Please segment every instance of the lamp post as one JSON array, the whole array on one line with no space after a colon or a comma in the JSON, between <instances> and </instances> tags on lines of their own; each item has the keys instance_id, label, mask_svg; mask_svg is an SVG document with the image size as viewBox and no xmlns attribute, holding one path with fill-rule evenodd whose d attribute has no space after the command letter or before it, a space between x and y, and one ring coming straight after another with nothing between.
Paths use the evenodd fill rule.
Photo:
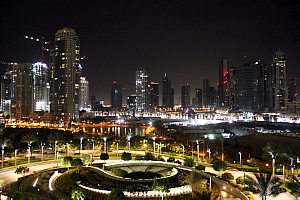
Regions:
<instances>
[{"instance_id":1,"label":"lamp post","mask_svg":"<svg viewBox=\"0 0 300 200\"><path fill-rule=\"evenodd\" d=\"M117 156L118 158L118 154L119 146L118 141L116 145L117 147Z\"/></svg>"},{"instance_id":2,"label":"lamp post","mask_svg":"<svg viewBox=\"0 0 300 200\"><path fill-rule=\"evenodd\" d=\"M55 141L54 153L55 161L57 158L56 153L57 141Z\"/></svg>"},{"instance_id":3,"label":"lamp post","mask_svg":"<svg viewBox=\"0 0 300 200\"><path fill-rule=\"evenodd\" d=\"M17 164L17 153L18 149L15 149L15 167Z\"/></svg>"},{"instance_id":4,"label":"lamp post","mask_svg":"<svg viewBox=\"0 0 300 200\"><path fill-rule=\"evenodd\" d=\"M128 135L127 137L128 143L128 148L130 154L130 143L131 135Z\"/></svg>"},{"instance_id":5,"label":"lamp post","mask_svg":"<svg viewBox=\"0 0 300 200\"><path fill-rule=\"evenodd\" d=\"M197 153L198 163L199 161L199 141L197 139Z\"/></svg>"},{"instance_id":6,"label":"lamp post","mask_svg":"<svg viewBox=\"0 0 300 200\"><path fill-rule=\"evenodd\" d=\"M185 148L183 144L180 145L183 147L183 155L184 157L185 149Z\"/></svg>"},{"instance_id":7,"label":"lamp post","mask_svg":"<svg viewBox=\"0 0 300 200\"><path fill-rule=\"evenodd\" d=\"M41 156L41 160L43 161L44 147L44 144L42 142L41 145L41 151L42 155Z\"/></svg>"},{"instance_id":8,"label":"lamp post","mask_svg":"<svg viewBox=\"0 0 300 200\"><path fill-rule=\"evenodd\" d=\"M241 152L237 152L239 153L240 162L240 166L242 169L242 153Z\"/></svg>"},{"instance_id":9,"label":"lamp post","mask_svg":"<svg viewBox=\"0 0 300 200\"><path fill-rule=\"evenodd\" d=\"M285 165L283 163L283 183L285 186Z\"/></svg>"},{"instance_id":10,"label":"lamp post","mask_svg":"<svg viewBox=\"0 0 300 200\"><path fill-rule=\"evenodd\" d=\"M107 138L105 137L103 138L104 142L104 153L106 153L106 142Z\"/></svg>"},{"instance_id":11,"label":"lamp post","mask_svg":"<svg viewBox=\"0 0 300 200\"><path fill-rule=\"evenodd\" d=\"M152 137L153 141L153 146L154 154L155 156L155 141L156 137Z\"/></svg>"},{"instance_id":12,"label":"lamp post","mask_svg":"<svg viewBox=\"0 0 300 200\"><path fill-rule=\"evenodd\" d=\"M211 151L209 147L207 151L209 154L209 162L210 164L210 159Z\"/></svg>"}]
</instances>

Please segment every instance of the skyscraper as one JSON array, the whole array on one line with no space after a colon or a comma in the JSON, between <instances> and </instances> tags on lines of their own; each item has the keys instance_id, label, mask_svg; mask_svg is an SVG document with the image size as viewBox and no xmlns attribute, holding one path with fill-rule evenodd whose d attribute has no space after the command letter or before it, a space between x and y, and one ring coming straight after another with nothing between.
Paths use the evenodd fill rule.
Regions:
<instances>
[{"instance_id":1,"label":"skyscraper","mask_svg":"<svg viewBox=\"0 0 300 200\"><path fill-rule=\"evenodd\" d=\"M54 53L52 57L53 61L51 70L50 85L51 93L50 91L51 111L53 113L57 120L61 120L67 122L79 118L79 105L80 83L81 70L80 61L80 43L77 35L74 29L65 27L62 29L57 31L55 35L54 46Z\"/></svg>"},{"instance_id":2,"label":"skyscraper","mask_svg":"<svg viewBox=\"0 0 300 200\"><path fill-rule=\"evenodd\" d=\"M190 85L188 84L183 84L185 85L181 85L181 107L184 108L184 109L189 107L190 105Z\"/></svg>"},{"instance_id":3,"label":"skyscraper","mask_svg":"<svg viewBox=\"0 0 300 200\"><path fill-rule=\"evenodd\" d=\"M116 109L119 110L122 108L122 83L120 82L114 81L111 85L111 107Z\"/></svg>"},{"instance_id":4,"label":"skyscraper","mask_svg":"<svg viewBox=\"0 0 300 200\"><path fill-rule=\"evenodd\" d=\"M159 83L155 82L151 82L150 95L151 95L150 99L151 99L150 103L151 101L151 106L149 106L153 109L157 108L159 105Z\"/></svg>"},{"instance_id":5,"label":"skyscraper","mask_svg":"<svg viewBox=\"0 0 300 200\"><path fill-rule=\"evenodd\" d=\"M49 81L49 69L47 65L45 63L37 62L32 65L32 69L31 70L33 83L32 87L33 91L33 111L40 111L49 112L50 110L50 105L49 94L50 90Z\"/></svg>"},{"instance_id":6,"label":"skyscraper","mask_svg":"<svg viewBox=\"0 0 300 200\"><path fill-rule=\"evenodd\" d=\"M211 101L210 86L210 81L208 79L204 79L203 82L203 105L206 109L207 108L211 106Z\"/></svg>"},{"instance_id":7,"label":"skyscraper","mask_svg":"<svg viewBox=\"0 0 300 200\"><path fill-rule=\"evenodd\" d=\"M202 108L202 89L200 88L199 88L195 89L195 91L196 93L194 106L197 108Z\"/></svg>"},{"instance_id":8,"label":"skyscraper","mask_svg":"<svg viewBox=\"0 0 300 200\"><path fill-rule=\"evenodd\" d=\"M175 89L171 88L171 80L168 79L167 74L168 73L165 73L163 78L162 87L162 106L167 109L175 107L174 106L174 90Z\"/></svg>"},{"instance_id":9,"label":"skyscraper","mask_svg":"<svg viewBox=\"0 0 300 200\"><path fill-rule=\"evenodd\" d=\"M289 78L287 79L288 89L288 102L296 102L297 92L297 78Z\"/></svg>"},{"instance_id":10,"label":"skyscraper","mask_svg":"<svg viewBox=\"0 0 300 200\"><path fill-rule=\"evenodd\" d=\"M87 77L80 77L80 94L79 109L82 110L87 109L89 104L89 81L85 78Z\"/></svg>"},{"instance_id":11,"label":"skyscraper","mask_svg":"<svg viewBox=\"0 0 300 200\"><path fill-rule=\"evenodd\" d=\"M286 105L288 97L287 76L285 53L279 50L278 49L273 56L273 62L270 68L270 107L271 111L282 111L286 110Z\"/></svg>"},{"instance_id":12,"label":"skyscraper","mask_svg":"<svg viewBox=\"0 0 300 200\"><path fill-rule=\"evenodd\" d=\"M136 72L136 107L137 111L148 111L148 110L150 107L150 73L148 69L146 68L138 68Z\"/></svg>"},{"instance_id":13,"label":"skyscraper","mask_svg":"<svg viewBox=\"0 0 300 200\"><path fill-rule=\"evenodd\" d=\"M218 94L218 98L219 96L218 102L219 100L218 105L220 106L227 107L230 105L229 100L230 100L229 89L229 63L227 59L223 58L219 63L219 75Z\"/></svg>"}]
</instances>

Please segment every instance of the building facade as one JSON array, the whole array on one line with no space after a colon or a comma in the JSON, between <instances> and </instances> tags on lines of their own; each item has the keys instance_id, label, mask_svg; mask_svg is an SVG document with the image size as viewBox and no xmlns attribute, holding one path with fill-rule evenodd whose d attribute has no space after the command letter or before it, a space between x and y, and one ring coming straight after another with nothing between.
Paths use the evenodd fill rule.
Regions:
<instances>
[{"instance_id":1,"label":"building facade","mask_svg":"<svg viewBox=\"0 0 300 200\"><path fill-rule=\"evenodd\" d=\"M79 110L85 110L89 108L89 81L85 78L87 77L80 77L80 95L79 106Z\"/></svg>"},{"instance_id":2,"label":"building facade","mask_svg":"<svg viewBox=\"0 0 300 200\"><path fill-rule=\"evenodd\" d=\"M148 69L146 68L138 68L136 72L136 110L139 111L148 111L150 107L150 87L151 89L150 80L150 73Z\"/></svg>"},{"instance_id":3,"label":"building facade","mask_svg":"<svg viewBox=\"0 0 300 200\"><path fill-rule=\"evenodd\" d=\"M50 95L51 107L51 111L55 116L57 121L61 121L68 122L79 118L79 106L80 84L81 71L80 60L80 43L77 35L74 29L65 27L62 29L57 31L55 35L54 46L54 52L52 58L52 62L50 80L50 88L51 90Z\"/></svg>"},{"instance_id":4,"label":"building facade","mask_svg":"<svg viewBox=\"0 0 300 200\"><path fill-rule=\"evenodd\" d=\"M185 109L189 107L190 105L190 85L188 84L183 84L185 85L181 85L181 108Z\"/></svg>"},{"instance_id":5,"label":"building facade","mask_svg":"<svg viewBox=\"0 0 300 200\"><path fill-rule=\"evenodd\" d=\"M175 108L174 107L174 90L175 89L171 88L171 80L168 79L167 74L168 73L165 73L163 78L162 87L162 107L169 109Z\"/></svg>"},{"instance_id":6,"label":"building facade","mask_svg":"<svg viewBox=\"0 0 300 200\"><path fill-rule=\"evenodd\" d=\"M122 106L122 83L120 82L114 81L111 85L111 107L117 110L121 110Z\"/></svg>"}]
</instances>

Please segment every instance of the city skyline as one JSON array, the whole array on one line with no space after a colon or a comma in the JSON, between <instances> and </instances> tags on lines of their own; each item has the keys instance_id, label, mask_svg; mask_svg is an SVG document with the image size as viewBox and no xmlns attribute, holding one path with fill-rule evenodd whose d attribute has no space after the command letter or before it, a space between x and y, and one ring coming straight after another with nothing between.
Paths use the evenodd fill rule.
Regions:
<instances>
[{"instance_id":1,"label":"city skyline","mask_svg":"<svg viewBox=\"0 0 300 200\"><path fill-rule=\"evenodd\" d=\"M245 2L227 1L227 3L198 1L199 2L167 1L161 3L153 1L149 2L134 1L130 2L118 1L101 1L91 4L79 1L66 1L65 5L55 6L55 2L31 3L3 1L1 8L1 26L4 30L1 34L1 52L0 60L6 62L33 63L41 61L41 45L37 42L24 39L24 35L40 37L53 41L55 32L65 27L69 27L75 30L81 42L81 57L86 56L81 62L83 69L83 74L90 83L90 95L96 95L97 99L104 99L106 104L110 104L110 86L113 81L121 81L125 90L123 90L124 97L135 92L135 72L137 68L144 67L148 68L151 74L151 81L157 82L162 85L164 73L167 73L175 92L175 104L180 98L180 85L189 84L193 92L197 88L202 88L203 79L209 79L212 87L217 88L219 63L225 56L233 66L241 66L248 62L253 62L259 59L269 66L272 62L272 56L279 48L286 54L288 75L289 78L299 78L299 13L299 4L293 1L283 4L278 1L266 2L255 1ZM47 56L45 51L45 61ZM194 97L194 92L190 93Z\"/></svg>"}]
</instances>

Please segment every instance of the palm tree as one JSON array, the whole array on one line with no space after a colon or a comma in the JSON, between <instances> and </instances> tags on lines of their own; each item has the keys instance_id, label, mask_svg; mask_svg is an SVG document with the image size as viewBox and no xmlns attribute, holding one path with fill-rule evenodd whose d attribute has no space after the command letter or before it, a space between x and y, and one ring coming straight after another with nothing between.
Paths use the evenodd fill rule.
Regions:
<instances>
[{"instance_id":1,"label":"palm tree","mask_svg":"<svg viewBox=\"0 0 300 200\"><path fill-rule=\"evenodd\" d=\"M298 151L295 147L289 147L291 146L286 147L284 150L283 148L282 155L290 160L290 165L292 174L294 174L294 161L296 161L299 156L300 155L299 150Z\"/></svg>"},{"instance_id":2,"label":"palm tree","mask_svg":"<svg viewBox=\"0 0 300 200\"><path fill-rule=\"evenodd\" d=\"M57 158L57 145L63 143L64 143L64 139L63 139L64 137L62 132L59 132L58 131L50 133L49 137L48 138L49 143L53 145L54 147L54 155L56 161Z\"/></svg>"},{"instance_id":3,"label":"palm tree","mask_svg":"<svg viewBox=\"0 0 300 200\"><path fill-rule=\"evenodd\" d=\"M201 193L207 190L207 180L199 173L194 172L190 172L186 174L185 174L181 177L180 178L180 182L183 184L190 185L192 189L192 196L194 197L198 194L196 193Z\"/></svg>"},{"instance_id":4,"label":"palm tree","mask_svg":"<svg viewBox=\"0 0 300 200\"><path fill-rule=\"evenodd\" d=\"M87 134L85 132L81 131L77 132L76 132L74 136L74 139L79 139L80 144L80 148L79 151L81 157L81 153L83 149L83 141L86 137L87 139Z\"/></svg>"},{"instance_id":5,"label":"palm tree","mask_svg":"<svg viewBox=\"0 0 300 200\"><path fill-rule=\"evenodd\" d=\"M289 181L286 186L292 191L292 193L299 195L300 195L300 181L297 177L293 176L288 178L289 180Z\"/></svg>"},{"instance_id":6,"label":"palm tree","mask_svg":"<svg viewBox=\"0 0 300 200\"><path fill-rule=\"evenodd\" d=\"M280 155L280 148L278 144L273 142L268 142L266 146L263 148L261 149L264 151L263 156L263 158L271 158L272 162L272 166L273 170L272 174L274 177L275 173L275 166L277 157Z\"/></svg>"},{"instance_id":7,"label":"palm tree","mask_svg":"<svg viewBox=\"0 0 300 200\"><path fill-rule=\"evenodd\" d=\"M36 133L26 133L26 134L22 136L21 142L23 143L27 143L28 145L28 153L29 151L28 159L28 163L30 163L31 149L32 142L33 143L38 141L38 139Z\"/></svg>"},{"instance_id":8,"label":"palm tree","mask_svg":"<svg viewBox=\"0 0 300 200\"><path fill-rule=\"evenodd\" d=\"M245 182L248 186L247 190L249 190L258 195L261 197L261 200L266 200L270 197L274 197L280 194L280 193L284 191L280 189L280 186L283 184L278 180L281 180L277 177L273 176L270 174L254 174L255 176L255 178L251 176L247 175L246 176L247 180L246 178Z\"/></svg>"},{"instance_id":9,"label":"palm tree","mask_svg":"<svg viewBox=\"0 0 300 200\"><path fill-rule=\"evenodd\" d=\"M2 156L1 169L3 168L4 162L4 148L7 147L7 148L12 147L12 144L10 138L7 138L2 136L0 139L0 144L2 151Z\"/></svg>"}]
</instances>

